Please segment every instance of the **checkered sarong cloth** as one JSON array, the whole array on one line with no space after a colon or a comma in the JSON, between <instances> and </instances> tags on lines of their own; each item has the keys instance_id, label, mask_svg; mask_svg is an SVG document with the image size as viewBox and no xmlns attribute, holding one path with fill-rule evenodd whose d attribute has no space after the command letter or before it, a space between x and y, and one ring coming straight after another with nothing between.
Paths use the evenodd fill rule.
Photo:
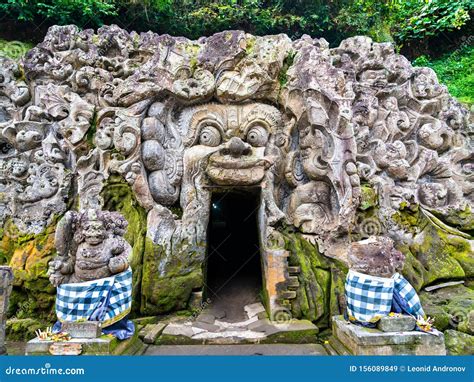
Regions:
<instances>
[{"instance_id":1,"label":"checkered sarong cloth","mask_svg":"<svg viewBox=\"0 0 474 382\"><path fill-rule=\"evenodd\" d=\"M57 288L56 307L56 313L59 320L63 321L71 322L87 320L101 321L103 327L109 326L126 316L131 311L132 295L132 270L130 268L123 272L113 276L87 282L78 283L62 284Z\"/></svg>"},{"instance_id":2,"label":"checkered sarong cloth","mask_svg":"<svg viewBox=\"0 0 474 382\"><path fill-rule=\"evenodd\" d=\"M394 279L371 276L350 270L347 275L345 285L345 293L347 301L347 312L350 320L365 323L372 323L377 322L380 318L389 314L391 310L394 286Z\"/></svg>"},{"instance_id":3,"label":"checkered sarong cloth","mask_svg":"<svg viewBox=\"0 0 474 382\"><path fill-rule=\"evenodd\" d=\"M394 280L394 289L395 293L398 293L400 297L404 300L406 307L408 311L406 313L410 314L415 317L419 316L424 317L425 315L421 305L420 299L412 285L401 275L399 273L395 273L392 277Z\"/></svg>"}]
</instances>

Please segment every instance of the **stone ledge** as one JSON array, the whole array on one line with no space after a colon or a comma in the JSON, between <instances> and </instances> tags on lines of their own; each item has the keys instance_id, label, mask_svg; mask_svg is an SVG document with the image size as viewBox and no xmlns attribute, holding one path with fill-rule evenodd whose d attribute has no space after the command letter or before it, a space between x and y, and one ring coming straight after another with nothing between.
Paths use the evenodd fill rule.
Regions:
<instances>
[{"instance_id":1,"label":"stone ledge","mask_svg":"<svg viewBox=\"0 0 474 382\"><path fill-rule=\"evenodd\" d=\"M82 351L81 355L109 355L134 354L138 350L142 343L139 339L137 332L136 334L129 339L121 341L114 337L105 335L98 338L74 338L66 343L78 344L82 344ZM25 355L51 355L49 352L49 348L55 341L44 341L36 338L31 340L26 344Z\"/></svg>"},{"instance_id":2,"label":"stone ledge","mask_svg":"<svg viewBox=\"0 0 474 382\"><path fill-rule=\"evenodd\" d=\"M69 343L80 344L82 345L82 355L105 355L112 354L113 342L118 340L104 336L103 336L99 338L80 338L82 339L74 338L67 342ZM50 355L49 351L49 347L56 342L50 341L40 340L36 338L29 341L26 346L25 355Z\"/></svg>"},{"instance_id":3,"label":"stone ledge","mask_svg":"<svg viewBox=\"0 0 474 382\"><path fill-rule=\"evenodd\" d=\"M372 329L366 328L352 324L344 320L343 316L335 316L332 320L333 335L354 355L446 355L446 351L444 341L444 336L441 332L439 336L433 335L416 331L390 333L381 331L377 329Z\"/></svg>"}]
</instances>

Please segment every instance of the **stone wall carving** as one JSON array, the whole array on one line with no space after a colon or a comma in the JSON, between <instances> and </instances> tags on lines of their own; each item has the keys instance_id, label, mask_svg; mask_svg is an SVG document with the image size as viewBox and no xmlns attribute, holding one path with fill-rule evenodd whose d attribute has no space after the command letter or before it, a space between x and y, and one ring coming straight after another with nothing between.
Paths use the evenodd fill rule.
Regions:
<instances>
[{"instance_id":1,"label":"stone wall carving","mask_svg":"<svg viewBox=\"0 0 474 382\"><path fill-rule=\"evenodd\" d=\"M2 196L0 213L3 223L11 218L22 232L39 233L55 215L62 215L77 201L81 210L102 207L101 191L109 176L118 174L129 184L140 206L147 211L147 239L152 249L143 253L143 274L153 274L141 280L141 312L152 313L185 307L191 291L203 286L202 264L206 253L206 234L212 190L252 187L261 189L259 220L262 254L286 250L281 232L289 226L328 257L346 262L349 241L361 238L360 210L364 187L375 191L378 206L375 217L380 224L379 234L388 234L398 243L413 243L413 235L403 233L393 219L399 209L413 203L461 231L472 229L473 178L473 154L468 111L452 98L431 69L413 67L405 57L397 54L389 43L375 43L368 37L351 37L332 50L326 41L305 36L293 42L285 35L255 37L240 31L226 31L196 41L151 33L129 33L116 26L104 26L96 32L69 26L53 26L42 43L30 51L19 64L6 59L0 60L0 184ZM274 297L271 309L279 309L295 297L293 292ZM162 303L159 296L171 287L176 289L175 303ZM296 283L287 268L280 272ZM282 285L267 290L288 290Z\"/></svg>"}]
</instances>

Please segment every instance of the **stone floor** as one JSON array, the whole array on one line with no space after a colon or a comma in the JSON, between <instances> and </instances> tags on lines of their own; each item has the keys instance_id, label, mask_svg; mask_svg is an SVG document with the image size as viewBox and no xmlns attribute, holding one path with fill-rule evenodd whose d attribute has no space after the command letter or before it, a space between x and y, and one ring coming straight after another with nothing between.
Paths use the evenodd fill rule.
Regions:
<instances>
[{"instance_id":1,"label":"stone floor","mask_svg":"<svg viewBox=\"0 0 474 382\"><path fill-rule=\"evenodd\" d=\"M252 344L250 345L162 345L152 345L147 348L143 355L232 355L281 355L310 356L329 355L321 344Z\"/></svg>"},{"instance_id":2,"label":"stone floor","mask_svg":"<svg viewBox=\"0 0 474 382\"><path fill-rule=\"evenodd\" d=\"M277 336L280 342L292 342L283 338L287 333L289 338L295 332L298 339L294 342L301 343L314 342L318 331L317 327L309 321L299 320L290 320L286 322L272 322L268 319L262 303L254 303L241 308L243 320L235 321L236 313L232 313L232 321L228 320L226 311L213 307L205 309L195 318L180 322L171 322L156 336L156 340L148 343L171 344L224 344L257 343L264 342ZM144 338L154 330L158 333L156 326L146 326L140 336ZM301 338L305 335L309 338Z\"/></svg>"}]
</instances>

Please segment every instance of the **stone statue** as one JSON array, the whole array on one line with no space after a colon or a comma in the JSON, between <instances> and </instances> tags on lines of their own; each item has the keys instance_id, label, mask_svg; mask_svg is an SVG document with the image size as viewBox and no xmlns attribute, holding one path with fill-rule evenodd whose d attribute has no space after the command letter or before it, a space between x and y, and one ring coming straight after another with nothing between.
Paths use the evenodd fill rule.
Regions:
<instances>
[{"instance_id":1,"label":"stone statue","mask_svg":"<svg viewBox=\"0 0 474 382\"><path fill-rule=\"evenodd\" d=\"M372 236L367 239L352 243L349 248L348 253L348 264L351 270L373 276L389 278L403 268L405 257L401 252L395 249L393 240L387 237L380 237Z\"/></svg>"},{"instance_id":2,"label":"stone statue","mask_svg":"<svg viewBox=\"0 0 474 382\"><path fill-rule=\"evenodd\" d=\"M127 226L127 222L119 213L90 209L80 212L69 211L58 224L55 238L55 242L58 255L49 265L50 282L55 286L70 283L76 283L104 278L125 271L129 265L128 259L131 252L131 247L123 238Z\"/></svg>"}]
</instances>

